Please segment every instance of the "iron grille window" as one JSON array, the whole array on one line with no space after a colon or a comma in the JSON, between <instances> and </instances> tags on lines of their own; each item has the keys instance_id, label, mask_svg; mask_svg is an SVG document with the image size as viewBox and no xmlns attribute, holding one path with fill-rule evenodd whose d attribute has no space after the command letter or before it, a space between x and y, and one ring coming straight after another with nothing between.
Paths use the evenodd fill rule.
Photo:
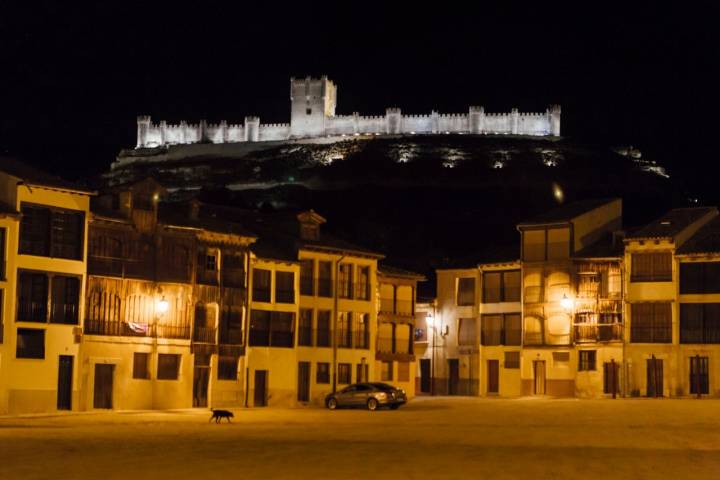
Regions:
<instances>
[{"instance_id":1,"label":"iron grille window","mask_svg":"<svg viewBox=\"0 0 720 480\"><path fill-rule=\"evenodd\" d=\"M82 259L82 246L84 231L84 213L75 211L56 209L34 205L22 204L21 209L22 216L20 228L20 244L19 253L26 254L79 260Z\"/></svg>"},{"instance_id":2,"label":"iron grille window","mask_svg":"<svg viewBox=\"0 0 720 480\"><path fill-rule=\"evenodd\" d=\"M149 364L149 353L135 352L133 356L133 379L150 379Z\"/></svg>"},{"instance_id":3,"label":"iron grille window","mask_svg":"<svg viewBox=\"0 0 720 480\"><path fill-rule=\"evenodd\" d=\"M357 313L355 316L357 320L355 328L355 336L354 347L356 348L365 349L369 348L369 313Z\"/></svg>"},{"instance_id":4,"label":"iron grille window","mask_svg":"<svg viewBox=\"0 0 720 480\"><path fill-rule=\"evenodd\" d=\"M520 352L504 352L504 368L509 369L520 369Z\"/></svg>"},{"instance_id":5,"label":"iron grille window","mask_svg":"<svg viewBox=\"0 0 720 480\"><path fill-rule=\"evenodd\" d=\"M294 331L293 326L294 318L294 314L289 312L273 312L258 310L253 310L251 314L250 337L250 346L284 347L291 348L294 346Z\"/></svg>"},{"instance_id":6,"label":"iron grille window","mask_svg":"<svg viewBox=\"0 0 720 480\"><path fill-rule=\"evenodd\" d=\"M720 303L694 303L692 304L684 303L680 305L680 343L713 344L720 343Z\"/></svg>"},{"instance_id":7,"label":"iron grille window","mask_svg":"<svg viewBox=\"0 0 720 480\"><path fill-rule=\"evenodd\" d=\"M321 384L330 384L330 363L317 363L316 374L316 383Z\"/></svg>"},{"instance_id":8,"label":"iron grille window","mask_svg":"<svg viewBox=\"0 0 720 480\"><path fill-rule=\"evenodd\" d=\"M321 347L329 347L331 343L330 341L331 337L331 311L325 310L318 310L317 315L317 325L316 346Z\"/></svg>"},{"instance_id":9,"label":"iron grille window","mask_svg":"<svg viewBox=\"0 0 720 480\"><path fill-rule=\"evenodd\" d=\"M348 384L352 383L351 374L351 363L339 363L337 367L338 375L338 380L337 380L339 384Z\"/></svg>"},{"instance_id":10,"label":"iron grille window","mask_svg":"<svg viewBox=\"0 0 720 480\"><path fill-rule=\"evenodd\" d=\"M315 294L314 289L314 260L310 259L300 260L300 291L301 295L313 296Z\"/></svg>"},{"instance_id":11,"label":"iron grille window","mask_svg":"<svg viewBox=\"0 0 720 480\"><path fill-rule=\"evenodd\" d=\"M298 330L298 346L312 346L312 323L313 309L300 309L299 325Z\"/></svg>"},{"instance_id":12,"label":"iron grille window","mask_svg":"<svg viewBox=\"0 0 720 480\"><path fill-rule=\"evenodd\" d=\"M458 278L457 297L457 305L461 306L465 306L474 305L475 301L475 278L469 277L465 278Z\"/></svg>"},{"instance_id":13,"label":"iron grille window","mask_svg":"<svg viewBox=\"0 0 720 480\"><path fill-rule=\"evenodd\" d=\"M720 293L720 262L698 262L696 263L680 263L680 294L693 294Z\"/></svg>"},{"instance_id":14,"label":"iron grille window","mask_svg":"<svg viewBox=\"0 0 720 480\"><path fill-rule=\"evenodd\" d=\"M318 261L318 283L317 287L318 291L318 296L323 297L333 297L332 272L332 262L326 261Z\"/></svg>"},{"instance_id":15,"label":"iron grille window","mask_svg":"<svg viewBox=\"0 0 720 480\"><path fill-rule=\"evenodd\" d=\"M370 268L367 266L358 266L357 271L357 293L356 298L359 300L369 300L370 296Z\"/></svg>"},{"instance_id":16,"label":"iron grille window","mask_svg":"<svg viewBox=\"0 0 720 480\"><path fill-rule=\"evenodd\" d=\"M0 228L0 280L6 280L6 255L5 251L6 241L6 228Z\"/></svg>"},{"instance_id":17,"label":"iron grille window","mask_svg":"<svg viewBox=\"0 0 720 480\"><path fill-rule=\"evenodd\" d=\"M52 277L52 289L51 312L50 321L54 323L71 324L78 324L79 315L80 287L80 280L76 277L69 277L57 275Z\"/></svg>"},{"instance_id":18,"label":"iron grille window","mask_svg":"<svg viewBox=\"0 0 720 480\"><path fill-rule=\"evenodd\" d=\"M352 316L350 312L338 312L338 322L337 343L338 347L343 348L352 348Z\"/></svg>"},{"instance_id":19,"label":"iron grille window","mask_svg":"<svg viewBox=\"0 0 720 480\"><path fill-rule=\"evenodd\" d=\"M44 344L45 336L45 330L39 329L33 329L17 328L16 358L39 359L45 359L45 348Z\"/></svg>"},{"instance_id":20,"label":"iron grille window","mask_svg":"<svg viewBox=\"0 0 720 480\"><path fill-rule=\"evenodd\" d=\"M631 343L669 343L672 341L671 328L671 305L668 301L659 303L637 303L631 305Z\"/></svg>"},{"instance_id":21,"label":"iron grille window","mask_svg":"<svg viewBox=\"0 0 720 480\"><path fill-rule=\"evenodd\" d=\"M254 301L266 302L270 302L270 297L271 271L262 269L253 269L253 285L252 289Z\"/></svg>"},{"instance_id":22,"label":"iron grille window","mask_svg":"<svg viewBox=\"0 0 720 480\"><path fill-rule=\"evenodd\" d=\"M596 370L596 350L580 350L579 353L579 358L578 371L592 371Z\"/></svg>"},{"instance_id":23,"label":"iron grille window","mask_svg":"<svg viewBox=\"0 0 720 480\"><path fill-rule=\"evenodd\" d=\"M353 299L352 272L352 264L339 264L339 298Z\"/></svg>"},{"instance_id":24,"label":"iron grille window","mask_svg":"<svg viewBox=\"0 0 720 480\"><path fill-rule=\"evenodd\" d=\"M294 291L294 272L286 272L276 271L275 294L275 299L276 303L294 303L295 292Z\"/></svg>"},{"instance_id":25,"label":"iron grille window","mask_svg":"<svg viewBox=\"0 0 720 480\"><path fill-rule=\"evenodd\" d=\"M690 394L709 394L709 357L694 356L696 357L690 357Z\"/></svg>"},{"instance_id":26,"label":"iron grille window","mask_svg":"<svg viewBox=\"0 0 720 480\"><path fill-rule=\"evenodd\" d=\"M176 354L158 354L158 359L157 380L177 380L179 375L180 355Z\"/></svg>"},{"instance_id":27,"label":"iron grille window","mask_svg":"<svg viewBox=\"0 0 720 480\"><path fill-rule=\"evenodd\" d=\"M669 252L657 252L655 253L636 253L631 255L631 282L641 282L672 281L672 254Z\"/></svg>"},{"instance_id":28,"label":"iron grille window","mask_svg":"<svg viewBox=\"0 0 720 480\"><path fill-rule=\"evenodd\" d=\"M44 273L26 272L19 272L18 277L18 296L17 317L17 321L40 322L47 322L48 314L48 306L49 284L48 276Z\"/></svg>"},{"instance_id":29,"label":"iron grille window","mask_svg":"<svg viewBox=\"0 0 720 480\"><path fill-rule=\"evenodd\" d=\"M218 363L218 380L237 380L237 372L239 356L233 355L231 356L219 356Z\"/></svg>"}]
</instances>

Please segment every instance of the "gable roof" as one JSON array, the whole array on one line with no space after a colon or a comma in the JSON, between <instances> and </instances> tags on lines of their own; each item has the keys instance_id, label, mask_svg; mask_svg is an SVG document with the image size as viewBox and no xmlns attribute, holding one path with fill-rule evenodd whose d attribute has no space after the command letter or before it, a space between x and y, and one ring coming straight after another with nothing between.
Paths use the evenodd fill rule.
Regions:
<instances>
[{"instance_id":1,"label":"gable roof","mask_svg":"<svg viewBox=\"0 0 720 480\"><path fill-rule=\"evenodd\" d=\"M570 221L579 216L606 204L619 200L618 198L605 198L601 199L590 199L573 202L566 204L542 213L526 221L519 223L518 227L542 225L546 224L565 223Z\"/></svg>"},{"instance_id":2,"label":"gable roof","mask_svg":"<svg viewBox=\"0 0 720 480\"><path fill-rule=\"evenodd\" d=\"M703 217L714 212L717 214L717 207L690 207L688 208L679 208L670 210L666 214L644 226L633 231L626 235L626 239L640 239L671 238L683 231L686 228Z\"/></svg>"},{"instance_id":3,"label":"gable roof","mask_svg":"<svg viewBox=\"0 0 720 480\"><path fill-rule=\"evenodd\" d=\"M682 245L677 249L676 253L680 255L687 254L720 253L720 217L716 217L702 227Z\"/></svg>"}]
</instances>

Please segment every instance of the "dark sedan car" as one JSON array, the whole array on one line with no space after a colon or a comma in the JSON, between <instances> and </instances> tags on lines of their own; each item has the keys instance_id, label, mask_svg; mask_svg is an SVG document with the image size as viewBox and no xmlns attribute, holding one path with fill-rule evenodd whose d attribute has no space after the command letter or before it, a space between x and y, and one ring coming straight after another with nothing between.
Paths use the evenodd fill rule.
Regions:
<instances>
[{"instance_id":1,"label":"dark sedan car","mask_svg":"<svg viewBox=\"0 0 720 480\"><path fill-rule=\"evenodd\" d=\"M386 406L392 409L396 409L407 402L407 397L403 390L384 383L358 383L350 385L338 392L330 394L326 397L326 404L327 408L333 410L340 407L364 407L370 410L376 410L377 408Z\"/></svg>"}]
</instances>

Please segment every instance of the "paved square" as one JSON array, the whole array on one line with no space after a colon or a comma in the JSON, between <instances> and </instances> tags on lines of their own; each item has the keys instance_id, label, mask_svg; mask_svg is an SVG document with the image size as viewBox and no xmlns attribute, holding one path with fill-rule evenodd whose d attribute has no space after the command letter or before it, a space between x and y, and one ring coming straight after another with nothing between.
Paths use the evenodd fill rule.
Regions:
<instances>
[{"instance_id":1,"label":"paved square","mask_svg":"<svg viewBox=\"0 0 720 480\"><path fill-rule=\"evenodd\" d=\"M211 412L199 410L176 412L118 412L0 418L0 479L153 479L356 478L391 479L418 478L720 478L720 400L581 400L445 398L419 398L397 411L298 409L237 409L233 424L207 423Z\"/></svg>"}]
</instances>

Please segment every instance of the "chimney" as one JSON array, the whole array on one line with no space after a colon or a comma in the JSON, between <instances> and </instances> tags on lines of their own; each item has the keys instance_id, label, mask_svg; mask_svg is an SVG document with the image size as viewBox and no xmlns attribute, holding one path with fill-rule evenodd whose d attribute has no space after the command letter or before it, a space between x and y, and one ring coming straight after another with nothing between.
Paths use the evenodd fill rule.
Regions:
<instances>
[{"instance_id":1,"label":"chimney","mask_svg":"<svg viewBox=\"0 0 720 480\"><path fill-rule=\"evenodd\" d=\"M297 216L300 230L299 233L302 240L312 241L313 240L319 240L320 236L320 225L326 222L326 219L315 212L312 209L308 211L302 212Z\"/></svg>"}]
</instances>

